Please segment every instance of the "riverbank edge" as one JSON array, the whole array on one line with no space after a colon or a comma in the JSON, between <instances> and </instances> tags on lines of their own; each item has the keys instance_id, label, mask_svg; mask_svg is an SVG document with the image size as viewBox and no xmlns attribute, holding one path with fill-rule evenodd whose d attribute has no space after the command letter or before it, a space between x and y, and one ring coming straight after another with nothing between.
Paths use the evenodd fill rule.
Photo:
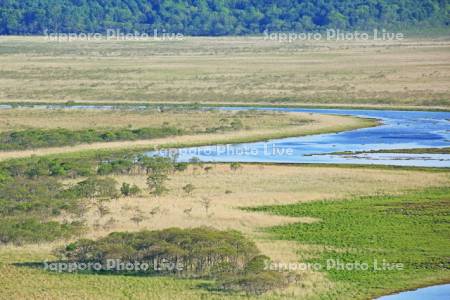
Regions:
<instances>
[{"instance_id":1,"label":"riverbank edge","mask_svg":"<svg viewBox=\"0 0 450 300\"><path fill-rule=\"evenodd\" d=\"M174 102L176 101L158 102L126 101L111 102L108 100L103 101L95 100L53 101L46 100L40 101L17 100L17 101L0 100L0 105L24 106L43 105L57 105L70 107L75 106L89 105L96 106L113 106L118 108L128 106L145 106L146 108L166 106L167 107L204 107L208 108L225 107L249 107L262 108L266 107L271 108L288 108L311 109L355 109L376 110L415 111L444 112L450 112L450 107L436 106L424 106L392 105L379 105L369 104L365 105L341 104L334 103L328 104L299 103L273 102L211 102L207 101L191 102Z\"/></svg>"},{"instance_id":2,"label":"riverbank edge","mask_svg":"<svg viewBox=\"0 0 450 300\"><path fill-rule=\"evenodd\" d=\"M163 149L175 149L207 146L261 142L269 140L324 134L329 134L379 126L383 123L378 119L349 116L344 116L350 118L357 119L359 124L355 125L346 125L328 129L323 129L311 130L305 133L304 130L285 132L286 131L276 132L276 131L263 135L240 137L232 137L228 138L220 137L216 139L213 138L209 141L182 143L172 143L168 142L157 145L151 145L128 147L119 147L109 150L102 149L76 150L71 151L70 147L52 148L41 148L32 150L12 151L6 151L0 152L0 161L4 161L16 159L26 159L32 157L55 157L81 155L96 155L100 153L106 155L111 155L121 153L134 153L152 151ZM32 151L44 151L50 149L55 149L68 150L59 152L40 154L34 152L28 155L20 156L20 154ZM76 146L91 145L89 144L81 144ZM101 145L108 145L108 142L106 142ZM11 152L11 157L6 155ZM1 157L2 154L7 156L8 157ZM19 155L14 158L14 154ZM151 143L152 139L147 141Z\"/></svg>"},{"instance_id":3,"label":"riverbank edge","mask_svg":"<svg viewBox=\"0 0 450 300\"><path fill-rule=\"evenodd\" d=\"M336 152L324 154L311 154L307 156L320 155L347 155L370 154L379 153L406 154L450 154L450 147L440 147L438 148L422 148L400 149L387 149L381 150L359 151L346 151Z\"/></svg>"}]
</instances>

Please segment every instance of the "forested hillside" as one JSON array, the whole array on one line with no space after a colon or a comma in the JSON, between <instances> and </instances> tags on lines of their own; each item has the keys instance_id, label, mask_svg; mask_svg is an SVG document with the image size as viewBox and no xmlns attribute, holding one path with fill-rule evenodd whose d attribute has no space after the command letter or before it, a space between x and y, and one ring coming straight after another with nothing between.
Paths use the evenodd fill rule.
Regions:
<instances>
[{"instance_id":1,"label":"forested hillside","mask_svg":"<svg viewBox=\"0 0 450 300\"><path fill-rule=\"evenodd\" d=\"M315 30L329 27L345 29L400 28L415 26L449 26L448 19L450 0L264 0L111 0L0 0L0 34L42 34L46 29L50 32L64 32L68 33L87 32L103 33L108 29L118 29L125 32L130 31L151 32L155 29L188 35L220 35L261 33L265 30L281 31Z\"/></svg>"}]
</instances>

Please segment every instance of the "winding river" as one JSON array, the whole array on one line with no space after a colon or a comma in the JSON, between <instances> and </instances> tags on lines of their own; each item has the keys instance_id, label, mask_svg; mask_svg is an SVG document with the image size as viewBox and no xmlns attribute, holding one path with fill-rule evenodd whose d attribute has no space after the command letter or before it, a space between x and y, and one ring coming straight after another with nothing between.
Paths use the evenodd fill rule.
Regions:
<instances>
[{"instance_id":1,"label":"winding river","mask_svg":"<svg viewBox=\"0 0 450 300\"><path fill-rule=\"evenodd\" d=\"M290 112L302 112L353 116L378 119L382 121L382 125L376 127L360 129L333 134L325 134L279 139L253 143L185 148L179 150L179 159L186 162L193 157L197 157L201 160L207 162L248 162L338 164L363 164L432 167L450 167L450 154L407 154L395 153L395 149L430 148L450 147L450 112L396 111L374 110L327 109L271 108L223 107L224 110L247 110L251 109ZM359 152L391 149L393 153L333 154L348 151Z\"/></svg>"},{"instance_id":2,"label":"winding river","mask_svg":"<svg viewBox=\"0 0 450 300\"><path fill-rule=\"evenodd\" d=\"M339 115L345 115L368 118L374 118L382 121L382 125L375 127L342 132L333 134L323 134L272 140L261 142L227 145L209 146L179 149L179 160L187 161L194 157L206 162L261 162L270 163L337 164L389 165L427 167L450 167L450 154L417 154L395 153L395 149L430 148L437 148L450 147L450 112L408 111L382 110L282 108L276 107L221 107L213 109L230 110L256 110L290 112L300 112ZM119 109L144 110L150 107L143 105L70 105L35 105L30 107L44 109L85 109L108 110ZM377 150L392 150L391 153L360 153ZM0 105L0 109L11 109L12 105ZM349 154L336 154L349 151L357 153Z\"/></svg>"}]
</instances>

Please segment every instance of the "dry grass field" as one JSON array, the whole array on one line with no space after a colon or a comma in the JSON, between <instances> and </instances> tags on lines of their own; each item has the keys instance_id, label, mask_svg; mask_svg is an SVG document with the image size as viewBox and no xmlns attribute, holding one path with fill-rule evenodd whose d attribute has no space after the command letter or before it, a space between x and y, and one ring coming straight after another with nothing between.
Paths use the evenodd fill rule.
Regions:
<instances>
[{"instance_id":1,"label":"dry grass field","mask_svg":"<svg viewBox=\"0 0 450 300\"><path fill-rule=\"evenodd\" d=\"M195 38L187 37L182 41L82 41L62 42L50 41L43 37L0 37L0 101L32 101L59 102L71 101L124 102L175 102L244 103L358 106L388 106L439 108L449 109L450 103L450 40L446 38L410 38L403 41L389 42L383 41L341 42L323 41L309 42L299 41L291 43L266 40L262 37Z\"/></svg>"},{"instance_id":2,"label":"dry grass field","mask_svg":"<svg viewBox=\"0 0 450 300\"><path fill-rule=\"evenodd\" d=\"M216 164L208 171L190 169L172 176L168 184L169 192L161 197L150 196L145 189L145 178L141 176L115 176L118 182L136 183L144 190L138 197L123 197L108 203L109 213L101 217L94 205L86 216L90 228L85 236L91 238L103 236L112 231L132 231L173 227L193 227L205 225L225 229L238 229L255 240L260 250L275 261L284 262L297 262L319 254L322 248L288 241L275 241L260 229L265 227L296 222L317 222L312 218L293 218L243 211L238 207L314 201L321 199L340 199L357 195L398 194L427 187L449 185L450 176L445 172L370 169L349 167L252 165L245 165L239 171L231 171L228 164ZM129 276L108 276L56 274L11 265L10 262L27 262L54 259L50 250L64 242L23 246L0 246L0 285L6 297L43 299L106 298L112 295L120 299L130 298L170 299L176 295L185 299L236 299L240 296L207 294L204 290L196 288L200 281L184 280L175 280L168 278L144 278ZM286 290L269 293L257 299L278 299L306 297L313 299L323 292L328 292L338 287L321 272L301 271L301 283ZM131 220L137 212L143 213L144 219L139 225ZM189 183L196 187L191 194L185 193L182 188ZM201 203L204 198L212 200L208 213ZM100 290L102 295L96 295Z\"/></svg>"},{"instance_id":3,"label":"dry grass field","mask_svg":"<svg viewBox=\"0 0 450 300\"><path fill-rule=\"evenodd\" d=\"M235 119L242 121L242 130L267 129L279 129L290 126L305 125L316 122L320 119L318 115L271 112L263 111L226 111L210 110L200 111L196 110L168 109L161 111L155 109L138 111L130 110L113 110L109 111L93 110L58 109L54 110L21 108L0 110L0 131L20 130L32 128L52 129L57 128L64 128L72 130L86 129L133 128L171 126L181 129L186 132L195 133L208 130L210 128L229 125Z\"/></svg>"},{"instance_id":4,"label":"dry grass field","mask_svg":"<svg viewBox=\"0 0 450 300\"><path fill-rule=\"evenodd\" d=\"M160 197L151 197L144 192L142 197L123 198L110 203L111 215L99 220L96 210L87 218L93 227L101 225L90 233L91 238L104 235L111 231L136 230L142 226L152 228L213 226L222 229L235 229L248 233L255 233L260 228L287 222L312 222L316 221L308 218L302 220L244 211L237 209L241 207L296 203L329 199L339 199L347 197L381 194L397 194L410 190L441 186L449 184L450 176L449 172L432 172L397 170L388 170L342 167L255 165L243 165L242 169L233 172L227 164L212 164L209 171L191 168L179 174L172 176L168 184L168 193ZM113 176L120 184L124 182L136 184L145 192L146 186L146 176ZM138 207L149 217L138 226L129 221ZM191 195L184 192L182 187L191 183L195 188ZM206 198L211 200L210 206L207 212L201 202ZM101 228L109 218L115 219L117 223Z\"/></svg>"}]
</instances>

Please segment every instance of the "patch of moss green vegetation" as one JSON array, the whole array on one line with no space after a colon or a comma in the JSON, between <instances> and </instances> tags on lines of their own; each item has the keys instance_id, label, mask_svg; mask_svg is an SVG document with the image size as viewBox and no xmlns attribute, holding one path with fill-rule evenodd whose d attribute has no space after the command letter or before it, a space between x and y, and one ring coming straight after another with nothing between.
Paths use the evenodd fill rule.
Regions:
<instances>
[{"instance_id":1,"label":"patch of moss green vegetation","mask_svg":"<svg viewBox=\"0 0 450 300\"><path fill-rule=\"evenodd\" d=\"M449 262L450 236L450 187L444 187L398 196L389 196L385 195L351 199L343 201L326 201L280 206L254 208L250 210L270 212L274 214L298 217L309 216L320 220L310 224L295 224L270 228L269 231L275 234L278 238L297 241L303 244L312 245L314 249L309 255L308 262L321 264L329 277L339 285L346 286L338 293L347 297L364 298L389 293L394 291L412 288L422 285L450 281L450 266ZM356 262L370 266L367 270L354 270L326 267L332 261L344 264ZM390 270L383 262L392 266L398 263L403 264L403 269ZM337 297L336 292L331 292L324 297Z\"/></svg>"},{"instance_id":2,"label":"patch of moss green vegetation","mask_svg":"<svg viewBox=\"0 0 450 300\"><path fill-rule=\"evenodd\" d=\"M162 192L165 188L163 184L167 178L159 176L178 170L183 164L174 162L171 158L136 156L99 156L88 159L82 157L53 159L37 158L5 161L0 164L0 244L17 244L32 243L57 240L61 238L68 238L84 230L84 216L87 207L94 199L99 206L103 202L118 197L117 183L114 179L97 177L97 175L124 174L139 172L152 176L158 176L156 181L152 183L152 188ZM68 187L62 184L59 179L76 179L85 176L89 177ZM59 223L51 219L68 213L75 221ZM122 193L126 193L125 189L121 189Z\"/></svg>"},{"instance_id":3,"label":"patch of moss green vegetation","mask_svg":"<svg viewBox=\"0 0 450 300\"><path fill-rule=\"evenodd\" d=\"M81 217L85 211L88 199L95 198L99 201L108 200L117 195L116 182L109 178L89 178L70 187L66 188L53 177L26 177L18 176L16 177L7 177L0 181L0 244L15 244L34 243L46 241L52 241L63 238L68 238L84 230L84 221ZM51 219L64 213L77 217L72 221L57 222Z\"/></svg>"},{"instance_id":4,"label":"patch of moss green vegetation","mask_svg":"<svg viewBox=\"0 0 450 300\"><path fill-rule=\"evenodd\" d=\"M102 130L93 129L73 130L59 128L57 129L31 129L7 132L0 133L0 150L19 150L35 148L52 147L74 145L84 143L105 142L131 140L160 138L163 137L181 135L184 131L172 127L164 126L160 128L147 128L131 129L127 128Z\"/></svg>"}]
</instances>

